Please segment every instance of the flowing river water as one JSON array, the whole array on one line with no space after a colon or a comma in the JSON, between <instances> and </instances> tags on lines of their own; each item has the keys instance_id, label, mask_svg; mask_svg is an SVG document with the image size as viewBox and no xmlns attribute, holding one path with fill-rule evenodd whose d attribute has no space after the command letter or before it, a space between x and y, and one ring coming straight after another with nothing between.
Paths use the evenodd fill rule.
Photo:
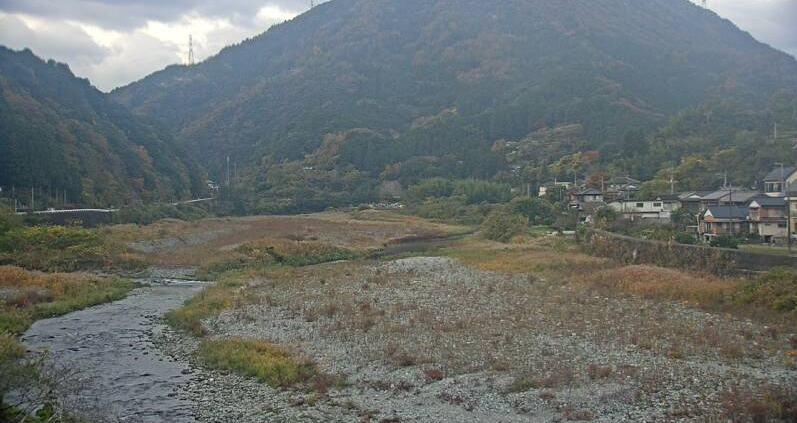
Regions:
<instances>
[{"instance_id":1,"label":"flowing river water","mask_svg":"<svg viewBox=\"0 0 797 423\"><path fill-rule=\"evenodd\" d=\"M68 366L77 371L81 386L85 386L71 401L93 408L100 407L104 412L124 422L194 422L193 411L194 405L188 400L178 398L176 391L191 382L191 372L188 363L176 361L160 352L154 341L165 328L162 317L168 311L177 307L203 287L201 282L167 278L150 278L136 281L144 286L133 291L123 300L97 306L58 317L35 322L21 339L29 350L47 350L52 361L60 366Z\"/></svg>"}]
</instances>

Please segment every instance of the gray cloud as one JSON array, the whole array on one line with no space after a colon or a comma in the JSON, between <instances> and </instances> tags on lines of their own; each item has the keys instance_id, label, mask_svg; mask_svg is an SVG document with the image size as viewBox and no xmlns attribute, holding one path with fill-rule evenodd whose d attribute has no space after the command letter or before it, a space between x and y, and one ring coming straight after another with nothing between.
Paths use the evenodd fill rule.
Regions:
<instances>
[{"instance_id":1,"label":"gray cloud","mask_svg":"<svg viewBox=\"0 0 797 423\"><path fill-rule=\"evenodd\" d=\"M184 61L188 33L195 34L196 52L200 60L216 53L224 46L258 34L285 17L302 12L308 8L311 0L16 0L0 0L0 44L17 49L29 47L38 55L68 63L77 75L87 77L100 89L108 90L143 77L168 65ZM710 7L762 41L797 57L797 0L709 0ZM258 11L267 6L276 7L284 13L269 17L259 16ZM152 22L158 25L160 31L152 31ZM41 25L30 25L30 19L37 20ZM102 29L99 33L90 27Z\"/></svg>"},{"instance_id":2,"label":"gray cloud","mask_svg":"<svg viewBox=\"0 0 797 423\"><path fill-rule=\"evenodd\" d=\"M91 36L78 26L60 21L53 22L35 31L27 26L25 22L12 15L0 16L0 39L4 45L15 49L30 48L39 55L68 63L73 66L81 67L102 61L113 53L110 50L97 44Z\"/></svg>"},{"instance_id":3,"label":"gray cloud","mask_svg":"<svg viewBox=\"0 0 797 423\"><path fill-rule=\"evenodd\" d=\"M307 8L310 1L296 0L255 1L251 0L140 0L130 1L108 0L0 0L0 9L10 13L20 13L49 18L73 20L92 24L106 29L125 30L133 29L145 25L147 21L172 22L187 14L195 13L210 18L227 18L233 21L251 20L260 8L269 3L291 11L298 12Z\"/></svg>"},{"instance_id":4,"label":"gray cloud","mask_svg":"<svg viewBox=\"0 0 797 423\"><path fill-rule=\"evenodd\" d=\"M749 32L759 40L797 57L797 0L709 0L709 6L722 16L729 19L742 29Z\"/></svg>"}]
</instances>

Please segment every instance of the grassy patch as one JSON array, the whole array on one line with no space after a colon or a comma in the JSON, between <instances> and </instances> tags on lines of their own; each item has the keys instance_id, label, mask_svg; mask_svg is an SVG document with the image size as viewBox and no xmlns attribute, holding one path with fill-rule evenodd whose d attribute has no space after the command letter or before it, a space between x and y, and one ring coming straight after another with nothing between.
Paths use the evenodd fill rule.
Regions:
<instances>
[{"instance_id":1,"label":"grassy patch","mask_svg":"<svg viewBox=\"0 0 797 423\"><path fill-rule=\"evenodd\" d=\"M785 268L778 268L770 271L760 277L741 286L736 295L736 299L739 303L759 306L768 309L779 312L797 313L797 271Z\"/></svg>"},{"instance_id":2,"label":"grassy patch","mask_svg":"<svg viewBox=\"0 0 797 423\"><path fill-rule=\"evenodd\" d=\"M200 276L206 279L214 279L226 272L245 269L264 267L275 265L284 265L298 267L344 260L351 260L363 257L366 253L350 249L314 242L297 242L267 239L248 243L235 248L231 254L220 260L204 266L200 269Z\"/></svg>"},{"instance_id":3,"label":"grassy patch","mask_svg":"<svg viewBox=\"0 0 797 423\"><path fill-rule=\"evenodd\" d=\"M206 334L201 322L205 319L218 314L222 311L233 306L239 298L239 292L254 273L267 271L272 268L297 267L362 257L364 253L349 249L311 242L296 242L277 240L264 240L245 244L235 249L232 255L214 263L202 267L198 273L202 279L218 281L214 285L205 288L178 308L165 314L170 325L189 332L200 337Z\"/></svg>"},{"instance_id":4,"label":"grassy patch","mask_svg":"<svg viewBox=\"0 0 797 423\"><path fill-rule=\"evenodd\" d=\"M135 285L128 280L119 278L104 278L86 274L49 274L28 271L12 266L0 266L0 288L4 292L0 302L0 333L22 334L34 320L62 315L72 311L123 298Z\"/></svg>"},{"instance_id":5,"label":"grassy patch","mask_svg":"<svg viewBox=\"0 0 797 423\"><path fill-rule=\"evenodd\" d=\"M122 243L116 242L100 230L60 226L43 226L18 227L0 235L0 265L16 265L27 269L54 272L68 272L92 269L107 269L138 270L146 265L141 259L127 252L126 246Z\"/></svg>"},{"instance_id":6,"label":"grassy patch","mask_svg":"<svg viewBox=\"0 0 797 423\"><path fill-rule=\"evenodd\" d=\"M245 285L240 278L229 276L219 280L216 284L203 289L181 306L169 312L165 316L168 323L174 327L189 332L198 337L205 336L205 330L202 325L202 320L218 314L233 305L239 289Z\"/></svg>"},{"instance_id":7,"label":"grassy patch","mask_svg":"<svg viewBox=\"0 0 797 423\"><path fill-rule=\"evenodd\" d=\"M565 277L569 275L616 266L606 259L593 257L579 252L571 239L559 237L542 237L527 239L521 244L501 244L480 240L475 237L470 237L443 251L444 255L458 259L467 264L480 269L505 273L521 273L540 274L549 277Z\"/></svg>"},{"instance_id":8,"label":"grassy patch","mask_svg":"<svg viewBox=\"0 0 797 423\"><path fill-rule=\"evenodd\" d=\"M282 347L265 341L236 338L221 340L203 340L199 349L199 355L209 367L221 370L230 371L252 377L275 388L284 388L307 383L320 374L315 365L307 359L298 358Z\"/></svg>"},{"instance_id":9,"label":"grassy patch","mask_svg":"<svg viewBox=\"0 0 797 423\"><path fill-rule=\"evenodd\" d=\"M575 278L574 282L588 287L615 290L630 293L648 298L684 301L690 304L713 308L727 304L730 300L740 285L741 281L732 279L724 279L709 275L703 275L647 265L636 265L608 269L587 273Z\"/></svg>"}]
</instances>

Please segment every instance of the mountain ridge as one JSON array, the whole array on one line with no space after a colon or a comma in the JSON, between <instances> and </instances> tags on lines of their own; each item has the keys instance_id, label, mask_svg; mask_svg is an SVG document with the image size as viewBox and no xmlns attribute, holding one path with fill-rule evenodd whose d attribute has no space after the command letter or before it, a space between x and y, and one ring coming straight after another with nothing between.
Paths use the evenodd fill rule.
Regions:
<instances>
[{"instance_id":1,"label":"mountain ridge","mask_svg":"<svg viewBox=\"0 0 797 423\"><path fill-rule=\"evenodd\" d=\"M597 147L637 127L655 128L679 110L716 98L733 98L750 107L762 107L779 88L796 85L797 59L764 45L726 20L685 0L651 1L610 0L555 2L540 1L478 2L471 0L424 2L417 0L334 0L232 47L193 67L173 66L111 93L112 97L141 116L162 116L209 168L219 174L227 156L254 166L263 158L297 160L321 147L324 135L361 127L382 131L406 132L412 122L453 107L484 133L487 144L501 138L520 139L533 132L539 120L552 125L574 121L583 124L591 145Z\"/></svg>"},{"instance_id":2,"label":"mountain ridge","mask_svg":"<svg viewBox=\"0 0 797 423\"><path fill-rule=\"evenodd\" d=\"M40 59L29 50L15 51L0 46L0 186L37 189L45 197L49 196L83 205L115 205L138 201L164 201L194 197L204 190L204 172L174 140L168 131L157 124L132 115L129 111L92 86L88 80L75 77L67 65Z\"/></svg>"}]
</instances>

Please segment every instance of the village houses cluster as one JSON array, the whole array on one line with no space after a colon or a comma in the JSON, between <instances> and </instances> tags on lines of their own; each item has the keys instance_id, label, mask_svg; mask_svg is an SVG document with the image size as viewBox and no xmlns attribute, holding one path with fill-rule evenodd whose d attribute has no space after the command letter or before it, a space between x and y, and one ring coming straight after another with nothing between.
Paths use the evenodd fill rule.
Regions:
<instances>
[{"instance_id":1,"label":"village houses cluster","mask_svg":"<svg viewBox=\"0 0 797 423\"><path fill-rule=\"evenodd\" d=\"M694 223L687 225L688 229L703 241L709 242L712 238L723 235L735 236L756 235L765 243L787 243L789 231L793 237L797 231L797 167L778 167L770 172L763 180L764 191L727 185L712 191L693 191L660 195L653 199L635 199L642 182L629 177L615 177L601 184L601 189L594 188L569 182L554 181L540 187L539 195L543 196L555 187L564 188L569 196L571 209L577 209L588 222L602 207L611 207L624 219L643 225L670 224L677 211L682 210L694 217Z\"/></svg>"}]
</instances>

